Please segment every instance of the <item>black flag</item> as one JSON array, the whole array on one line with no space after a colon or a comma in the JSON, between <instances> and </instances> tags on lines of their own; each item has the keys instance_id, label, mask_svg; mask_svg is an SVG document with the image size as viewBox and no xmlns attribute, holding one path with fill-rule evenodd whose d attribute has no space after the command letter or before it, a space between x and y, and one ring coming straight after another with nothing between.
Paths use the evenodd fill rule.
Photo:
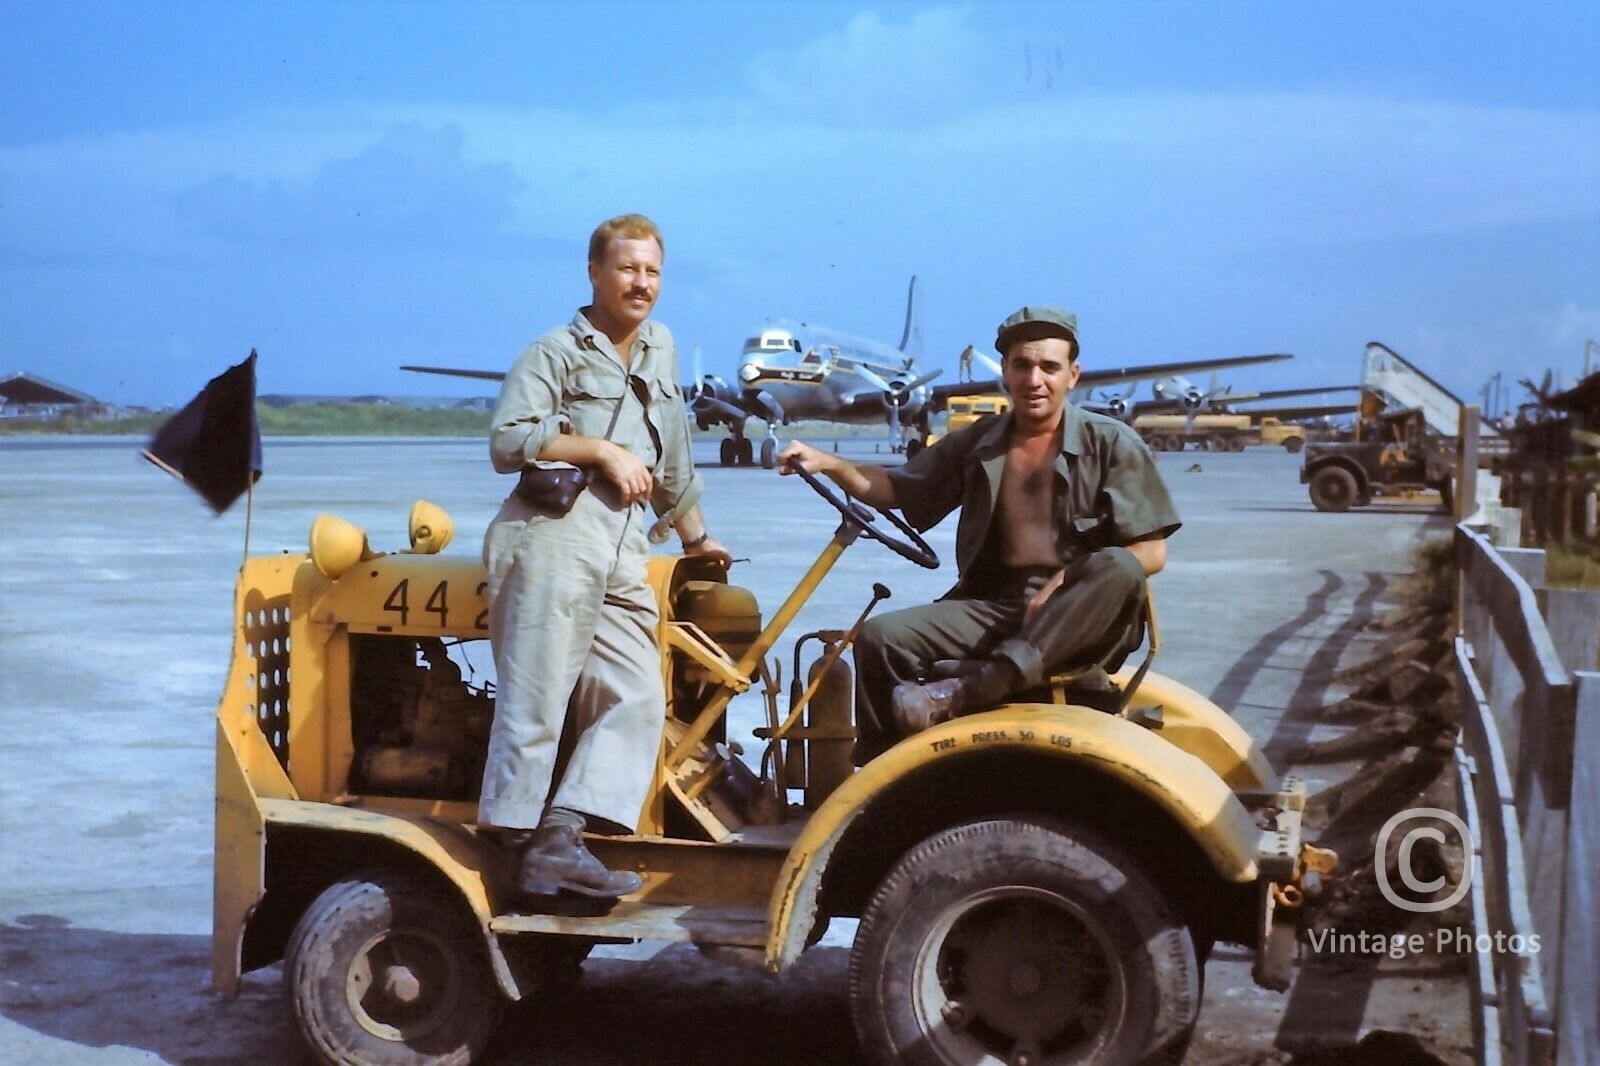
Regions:
<instances>
[{"instance_id":1,"label":"black flag","mask_svg":"<svg viewBox=\"0 0 1600 1066\"><path fill-rule=\"evenodd\" d=\"M261 476L262 452L255 407L257 353L252 349L247 359L212 379L194 399L160 428L143 452L144 457L194 488L217 514L222 513Z\"/></svg>"}]
</instances>

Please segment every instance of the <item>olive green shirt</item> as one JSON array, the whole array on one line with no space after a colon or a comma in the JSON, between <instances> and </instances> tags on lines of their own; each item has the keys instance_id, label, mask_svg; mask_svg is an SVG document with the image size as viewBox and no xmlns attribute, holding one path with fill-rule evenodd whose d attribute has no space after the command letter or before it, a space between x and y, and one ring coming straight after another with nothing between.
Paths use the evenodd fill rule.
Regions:
<instances>
[{"instance_id":1,"label":"olive green shirt","mask_svg":"<svg viewBox=\"0 0 1600 1066\"><path fill-rule=\"evenodd\" d=\"M668 328L650 319L642 323L627 367L606 335L594 328L580 309L570 324L553 330L536 340L520 355L504 379L492 421L489 452L496 471L514 474L535 463L544 447L559 434L568 433L603 439L621 402L609 439L633 454L653 473L654 487L651 504L658 515L675 517L692 506L700 493L692 459L687 415L680 395L675 347Z\"/></svg>"},{"instance_id":2,"label":"olive green shirt","mask_svg":"<svg viewBox=\"0 0 1600 1066\"><path fill-rule=\"evenodd\" d=\"M1061 451L1054 463L1053 523L1056 552L1063 567L1089 552L1173 533L1182 523L1147 446L1129 426L1112 418L1067 405L1063 416ZM913 527L926 531L959 506L961 511L956 537L956 556L960 577L952 595L968 593L975 572L996 569L999 561L986 552L1003 474L1013 414L988 416L943 438L900 467L887 471L900 509Z\"/></svg>"}]
</instances>

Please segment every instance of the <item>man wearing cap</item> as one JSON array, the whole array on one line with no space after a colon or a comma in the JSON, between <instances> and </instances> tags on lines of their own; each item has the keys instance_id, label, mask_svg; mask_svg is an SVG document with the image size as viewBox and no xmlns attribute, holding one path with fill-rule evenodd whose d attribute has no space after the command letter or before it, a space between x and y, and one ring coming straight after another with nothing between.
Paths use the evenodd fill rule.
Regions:
<instances>
[{"instance_id":1,"label":"man wearing cap","mask_svg":"<svg viewBox=\"0 0 1600 1066\"><path fill-rule=\"evenodd\" d=\"M827 475L848 493L874 506L898 508L919 531L931 528L959 506L956 546L958 582L939 602L884 614L863 624L856 641L858 766L880 753L902 736L998 702L1010 693L1039 685L1053 672L1106 659L1114 669L1131 649L1127 635L1143 606L1146 576L1159 572L1166 560L1165 540L1181 523L1147 447L1130 427L1115 419L1081 410L1066 402L1080 375L1076 317L1055 307L1024 307L999 325L996 342L1012 411L988 417L946 436L897 469L855 464L796 441L779 454L779 473L792 473L791 463ZM921 684L931 672L942 679Z\"/></svg>"}]
</instances>

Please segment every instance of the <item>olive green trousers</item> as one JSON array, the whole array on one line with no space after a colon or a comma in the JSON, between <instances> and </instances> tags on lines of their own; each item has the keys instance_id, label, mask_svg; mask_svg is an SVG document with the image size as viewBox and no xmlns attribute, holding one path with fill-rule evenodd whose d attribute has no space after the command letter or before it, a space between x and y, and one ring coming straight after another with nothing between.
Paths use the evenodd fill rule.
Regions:
<instances>
[{"instance_id":1,"label":"olive green trousers","mask_svg":"<svg viewBox=\"0 0 1600 1066\"><path fill-rule=\"evenodd\" d=\"M1053 674L1103 661L1112 670L1137 645L1140 619L1146 593L1144 569L1135 556L1124 548L1110 548L1084 555L1070 564L1062 584L1027 624L1022 621L1029 598L1054 575L1050 570L1009 571L984 584L981 597L942 600L877 616L863 625L855 642L857 744L854 761L861 766L902 738L890 710L891 693L898 683L924 680L931 665L940 659L1006 658L1015 665L1022 679L1020 689L1037 686Z\"/></svg>"}]
</instances>

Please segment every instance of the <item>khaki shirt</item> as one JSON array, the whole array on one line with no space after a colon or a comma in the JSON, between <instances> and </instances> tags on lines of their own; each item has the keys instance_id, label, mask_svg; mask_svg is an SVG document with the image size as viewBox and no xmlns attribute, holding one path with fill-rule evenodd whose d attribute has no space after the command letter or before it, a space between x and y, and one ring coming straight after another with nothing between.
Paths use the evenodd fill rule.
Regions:
<instances>
[{"instance_id":1,"label":"khaki shirt","mask_svg":"<svg viewBox=\"0 0 1600 1066\"><path fill-rule=\"evenodd\" d=\"M569 325L552 330L534 342L520 355L504 380L492 421L489 452L496 471L514 474L533 464L545 446L558 434L571 433L596 439L604 438L620 399L621 404L610 439L639 458L652 473L655 485L651 502L658 516L687 509L698 496L686 412L680 393L675 348L668 328L648 319L641 327L627 368L608 337L594 328L580 310Z\"/></svg>"},{"instance_id":2,"label":"khaki shirt","mask_svg":"<svg viewBox=\"0 0 1600 1066\"><path fill-rule=\"evenodd\" d=\"M1130 427L1115 419L1068 406L1063 419L1061 451L1054 463L1053 523L1056 551L1062 566L1089 552L1175 532L1182 523L1146 445ZM958 506L962 509L955 541L960 579L951 594L967 594L975 572L998 568L997 548L986 551L1004 469L1012 413L986 417L947 436L900 467L887 471L900 508L909 523L920 530L930 529Z\"/></svg>"}]
</instances>

